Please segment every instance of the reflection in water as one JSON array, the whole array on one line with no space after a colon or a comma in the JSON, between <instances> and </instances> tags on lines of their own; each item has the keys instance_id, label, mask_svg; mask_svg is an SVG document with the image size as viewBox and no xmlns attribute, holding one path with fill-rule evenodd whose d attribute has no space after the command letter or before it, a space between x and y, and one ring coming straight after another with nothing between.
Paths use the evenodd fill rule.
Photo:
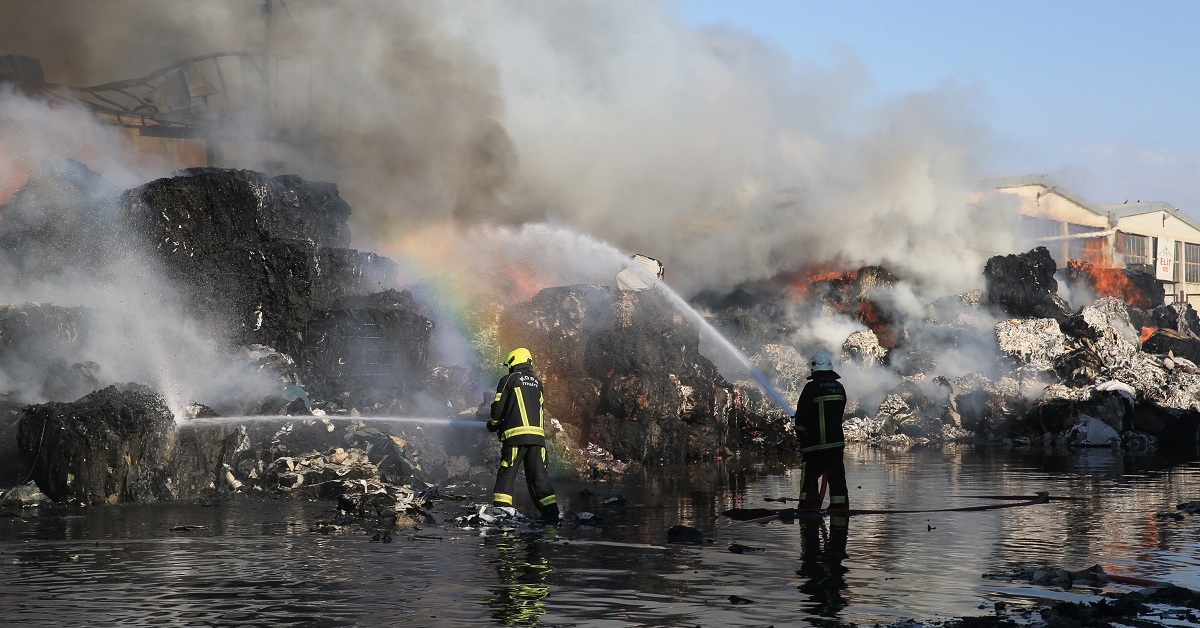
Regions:
<instances>
[{"instance_id":1,"label":"reflection in water","mask_svg":"<svg viewBox=\"0 0 1200 628\"><path fill-rule=\"evenodd\" d=\"M492 609L491 617L503 625L514 626L535 626L546 612L546 599L551 588L545 583L552 572L548 559L539 552L539 538L501 537L495 545L496 553L495 560L499 583L490 589L492 594L486 602Z\"/></svg>"},{"instance_id":2,"label":"reflection in water","mask_svg":"<svg viewBox=\"0 0 1200 628\"><path fill-rule=\"evenodd\" d=\"M845 516L831 516L827 527L824 520L801 520L799 524L802 528L803 540L801 567L796 573L805 581L797 587L810 598L804 609L814 614L826 618L835 618L848 604L845 596L847 567L843 564L848 555L847 550L850 518Z\"/></svg>"}]
</instances>

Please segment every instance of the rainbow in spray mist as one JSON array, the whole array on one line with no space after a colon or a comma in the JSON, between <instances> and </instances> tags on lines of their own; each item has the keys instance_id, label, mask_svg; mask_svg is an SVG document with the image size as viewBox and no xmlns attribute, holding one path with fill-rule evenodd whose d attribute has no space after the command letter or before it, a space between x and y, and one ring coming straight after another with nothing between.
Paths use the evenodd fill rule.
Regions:
<instances>
[{"instance_id":1,"label":"rainbow in spray mist","mask_svg":"<svg viewBox=\"0 0 1200 628\"><path fill-rule=\"evenodd\" d=\"M448 224L424 229L382 245L385 253L400 264L400 282L428 307L437 324L435 357L444 363L476 365L498 377L503 371L500 358L514 347L528 344L528 338L515 337L498 324L499 308L527 301L544 288L577 284L614 285L617 273L626 268L641 272L629 254L595 238L561 226L538 223L516 227L483 225L464 230ZM702 339L735 360L789 416L794 410L759 369L674 290L646 272L643 277L667 294L678 310L701 330Z\"/></svg>"}]
</instances>

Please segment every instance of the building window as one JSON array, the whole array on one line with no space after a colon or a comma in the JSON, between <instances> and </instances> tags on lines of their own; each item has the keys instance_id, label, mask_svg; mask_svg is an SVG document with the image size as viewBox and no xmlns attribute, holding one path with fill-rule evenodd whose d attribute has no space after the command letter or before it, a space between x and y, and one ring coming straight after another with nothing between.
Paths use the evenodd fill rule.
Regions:
<instances>
[{"instance_id":1,"label":"building window","mask_svg":"<svg viewBox=\"0 0 1200 628\"><path fill-rule=\"evenodd\" d=\"M1126 267L1137 266L1151 266L1153 262L1151 252L1151 238L1147 236L1118 232L1116 242L1116 252L1124 257Z\"/></svg>"},{"instance_id":2,"label":"building window","mask_svg":"<svg viewBox=\"0 0 1200 628\"><path fill-rule=\"evenodd\" d=\"M1023 214L1020 218L1021 228L1024 235L1031 238L1036 239L1059 236L1063 235L1063 223L1056 221L1038 217L1024 216Z\"/></svg>"},{"instance_id":3,"label":"building window","mask_svg":"<svg viewBox=\"0 0 1200 628\"><path fill-rule=\"evenodd\" d=\"M1200 283L1200 244L1184 243L1184 281L1187 283Z\"/></svg>"}]
</instances>

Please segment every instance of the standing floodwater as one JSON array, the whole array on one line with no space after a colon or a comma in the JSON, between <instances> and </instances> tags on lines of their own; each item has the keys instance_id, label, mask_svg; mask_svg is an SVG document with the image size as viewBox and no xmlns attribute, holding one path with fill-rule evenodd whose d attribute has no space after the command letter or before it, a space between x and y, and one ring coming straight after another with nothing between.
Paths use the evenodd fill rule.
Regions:
<instances>
[{"instance_id":1,"label":"standing floodwater","mask_svg":"<svg viewBox=\"0 0 1200 628\"><path fill-rule=\"evenodd\" d=\"M1093 600L1094 591L984 579L980 575L1027 565L1081 569L1098 563L1108 572L1200 588L1200 516L1160 520L1155 514L1200 497L1200 463L1128 457L1104 449L1059 455L959 448L890 451L851 445L846 454L852 503L858 508L903 509L978 505L969 495L1028 495L1040 490L1080 499L987 512L860 516L851 518L843 555L814 562L800 524L743 524L716 515L731 507L779 507L765 498L796 497L800 473L783 465L759 465L741 471L718 463L647 470L619 484L557 485L565 512L592 512L603 519L594 526L571 525L532 535L491 535L446 524L400 534L387 543L362 535L321 534L314 529L334 513L330 502L241 498L204 504L172 504L93 508L74 517L27 513L27 520L0 518L0 597L8 623L37 626L149 625L458 626L497 625L806 625L825 617L863 626L905 618L930 619L992 614L996 601L1015 607L1049 600ZM678 523L702 529L712 542L699 547L666 544L667 530ZM443 501L438 517L446 521L471 509L468 504ZM605 509L599 502L618 493L630 502L624 510ZM814 538L821 552L838 539L820 533ZM730 552L731 543L763 551Z\"/></svg>"}]
</instances>

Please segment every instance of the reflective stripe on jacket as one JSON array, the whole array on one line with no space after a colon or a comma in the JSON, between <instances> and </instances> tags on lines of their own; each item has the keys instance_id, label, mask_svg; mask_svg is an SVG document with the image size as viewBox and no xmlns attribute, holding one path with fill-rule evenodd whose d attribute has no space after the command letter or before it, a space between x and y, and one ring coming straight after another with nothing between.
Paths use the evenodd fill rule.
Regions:
<instances>
[{"instance_id":1,"label":"reflective stripe on jacket","mask_svg":"<svg viewBox=\"0 0 1200 628\"><path fill-rule=\"evenodd\" d=\"M509 444L544 444L544 431L543 408L544 400L542 383L534 374L531 364L526 363L513 366L509 374L499 380L487 427L492 431L499 432L500 439Z\"/></svg>"}]
</instances>

